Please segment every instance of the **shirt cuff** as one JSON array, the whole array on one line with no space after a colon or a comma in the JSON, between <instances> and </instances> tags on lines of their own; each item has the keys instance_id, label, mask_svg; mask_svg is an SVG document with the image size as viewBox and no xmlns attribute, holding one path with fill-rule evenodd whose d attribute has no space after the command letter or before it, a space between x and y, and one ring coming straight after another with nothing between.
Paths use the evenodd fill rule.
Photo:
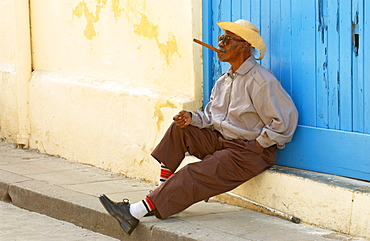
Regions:
<instances>
[{"instance_id":1,"label":"shirt cuff","mask_svg":"<svg viewBox=\"0 0 370 241\"><path fill-rule=\"evenodd\" d=\"M256 140L262 147L267 148L274 144L275 144L274 142L269 139L261 135L257 137Z\"/></svg>"},{"instance_id":2,"label":"shirt cuff","mask_svg":"<svg viewBox=\"0 0 370 241\"><path fill-rule=\"evenodd\" d=\"M190 112L192 116L192 118L190 124L191 125L196 126L200 126L201 120L200 116L194 112Z\"/></svg>"}]
</instances>

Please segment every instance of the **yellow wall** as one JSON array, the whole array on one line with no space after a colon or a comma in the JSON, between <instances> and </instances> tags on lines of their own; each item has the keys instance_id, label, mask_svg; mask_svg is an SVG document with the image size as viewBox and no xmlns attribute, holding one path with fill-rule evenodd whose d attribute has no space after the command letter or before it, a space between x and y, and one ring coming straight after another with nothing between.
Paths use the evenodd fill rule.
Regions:
<instances>
[{"instance_id":1,"label":"yellow wall","mask_svg":"<svg viewBox=\"0 0 370 241\"><path fill-rule=\"evenodd\" d=\"M2 19L0 26L0 97L0 137L9 139L9 140L14 142L16 139L16 135L18 131L18 123L16 94L15 67L15 46L14 42L15 36L15 28L10 26L15 26L14 19L15 21L14 11L9 11L9 9L14 9L13 1L0 1L0 15Z\"/></svg>"},{"instance_id":2,"label":"yellow wall","mask_svg":"<svg viewBox=\"0 0 370 241\"><path fill-rule=\"evenodd\" d=\"M0 138L23 145L28 144L29 132L28 107L28 83L31 73L31 59L28 0L21 0L17 1L0 1L0 14L1 18L0 31L0 118Z\"/></svg>"},{"instance_id":3,"label":"yellow wall","mask_svg":"<svg viewBox=\"0 0 370 241\"><path fill-rule=\"evenodd\" d=\"M192 43L192 38L201 38L201 0L192 1L182 0L177 1L159 0L107 0L63 1L37 0L21 0L16 4L11 0L0 1L0 15L5 17L4 24L0 24L0 46L8 46L0 49L0 82L2 87L0 91L0 116L1 138L50 154L120 172L130 177L136 177L154 181L158 180L158 166L149 154L160 140L172 120L173 115L183 108L190 110L199 109L202 103L202 82L201 47ZM24 49L25 44L15 40L21 33L31 35L31 44L28 49ZM32 49L32 53L27 70L19 60L31 53ZM30 16L19 17L20 6L28 11ZM27 25L30 18L31 29L23 30Z\"/></svg>"}]
</instances>

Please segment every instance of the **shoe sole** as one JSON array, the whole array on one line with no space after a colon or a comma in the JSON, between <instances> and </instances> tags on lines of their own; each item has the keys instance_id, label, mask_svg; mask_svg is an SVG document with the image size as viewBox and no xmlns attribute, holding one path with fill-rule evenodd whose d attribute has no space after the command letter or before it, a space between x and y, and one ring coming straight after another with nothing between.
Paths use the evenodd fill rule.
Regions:
<instances>
[{"instance_id":1,"label":"shoe sole","mask_svg":"<svg viewBox=\"0 0 370 241\"><path fill-rule=\"evenodd\" d=\"M131 228L130 225L127 224L126 220L122 219L120 215L119 216L116 212L115 213L111 207L110 202L110 201L105 195L101 195L99 198L100 201L109 214L115 218L120 224L121 228L127 233L130 235L132 232L136 227Z\"/></svg>"}]
</instances>

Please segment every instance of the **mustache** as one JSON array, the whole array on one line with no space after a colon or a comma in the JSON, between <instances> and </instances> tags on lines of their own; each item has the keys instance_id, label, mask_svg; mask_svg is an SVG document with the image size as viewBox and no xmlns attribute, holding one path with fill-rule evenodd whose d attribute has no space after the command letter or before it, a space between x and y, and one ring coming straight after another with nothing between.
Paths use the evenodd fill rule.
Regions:
<instances>
[{"instance_id":1,"label":"mustache","mask_svg":"<svg viewBox=\"0 0 370 241\"><path fill-rule=\"evenodd\" d=\"M220 52L225 53L226 53L226 49L225 49L221 47L218 48Z\"/></svg>"}]
</instances>

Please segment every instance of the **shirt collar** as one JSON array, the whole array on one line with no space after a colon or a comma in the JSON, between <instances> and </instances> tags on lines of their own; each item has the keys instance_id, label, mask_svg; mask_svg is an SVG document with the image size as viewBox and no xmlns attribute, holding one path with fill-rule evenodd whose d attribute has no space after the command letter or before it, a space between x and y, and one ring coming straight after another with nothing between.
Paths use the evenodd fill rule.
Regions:
<instances>
[{"instance_id":1,"label":"shirt collar","mask_svg":"<svg viewBox=\"0 0 370 241\"><path fill-rule=\"evenodd\" d=\"M255 58L252 54L235 72L241 75L244 75L250 71L254 66L257 63ZM231 65L227 73L231 76L233 72L232 73Z\"/></svg>"}]
</instances>

